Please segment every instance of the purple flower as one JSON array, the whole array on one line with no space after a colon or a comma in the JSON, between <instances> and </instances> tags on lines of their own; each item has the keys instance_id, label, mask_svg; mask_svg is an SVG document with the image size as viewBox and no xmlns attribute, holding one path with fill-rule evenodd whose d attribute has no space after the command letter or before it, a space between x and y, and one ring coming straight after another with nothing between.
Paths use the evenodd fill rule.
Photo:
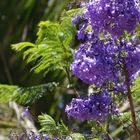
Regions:
<instances>
[{"instance_id":1,"label":"purple flower","mask_svg":"<svg viewBox=\"0 0 140 140\"><path fill-rule=\"evenodd\" d=\"M105 42L97 40L92 42L90 42L84 43L86 44L81 44L80 48L76 51L74 58L74 62L71 65L72 72L79 78L83 81L88 84L93 84L100 87L109 85L107 84L110 83L114 83L114 89L120 91L120 89L125 89L124 94L126 91L125 87L124 66L126 63L126 67L129 75L130 84L132 85L133 82L135 77L135 74L139 72L140 68L140 46L134 46L132 43L124 41L117 42L112 40Z\"/></svg>"},{"instance_id":2,"label":"purple flower","mask_svg":"<svg viewBox=\"0 0 140 140\"><path fill-rule=\"evenodd\" d=\"M60 140L57 138L53 138L53 140Z\"/></svg>"},{"instance_id":3,"label":"purple flower","mask_svg":"<svg viewBox=\"0 0 140 140\"><path fill-rule=\"evenodd\" d=\"M108 92L109 91L105 91L101 93L92 94L89 96L82 98L74 98L70 104L71 105L67 105L65 110L67 113L69 117L73 117L82 120L90 120L101 121L105 121L107 119L108 115L113 114L117 114L118 112L118 111L115 104L114 105L113 100L110 96Z\"/></svg>"},{"instance_id":4,"label":"purple flower","mask_svg":"<svg viewBox=\"0 0 140 140\"><path fill-rule=\"evenodd\" d=\"M79 49L75 54L74 61L71 66L71 68L74 74L86 83L89 84L94 84L98 86L100 86L106 82L110 81L114 81L117 75L116 71L114 67L114 63L115 63L113 60L114 52L109 51L111 50L110 45L112 44L106 45L104 44L100 41L98 40L92 43L82 44ZM115 46L114 49L112 48L113 51L115 51Z\"/></svg>"},{"instance_id":5,"label":"purple flower","mask_svg":"<svg viewBox=\"0 0 140 140\"><path fill-rule=\"evenodd\" d=\"M28 116L30 113L29 114L29 109L27 107L24 111L24 113L23 111L21 115L23 118Z\"/></svg>"},{"instance_id":6,"label":"purple flower","mask_svg":"<svg viewBox=\"0 0 140 140\"><path fill-rule=\"evenodd\" d=\"M42 134L35 133L34 131L30 131L29 134L25 131L27 130L24 130L23 133L22 131L20 135L16 137L18 140L25 140L23 139L30 140L49 140L49 135L44 133Z\"/></svg>"},{"instance_id":7,"label":"purple flower","mask_svg":"<svg viewBox=\"0 0 140 140\"><path fill-rule=\"evenodd\" d=\"M139 21L140 17L140 10L136 1L137 0L90 0L90 2L86 3L87 10L84 15L84 16L88 18L88 22L90 22L94 30L95 29L99 32L104 32L104 33L108 32L112 34L114 36L120 37L126 29L129 33L132 33L136 27Z\"/></svg>"},{"instance_id":8,"label":"purple flower","mask_svg":"<svg viewBox=\"0 0 140 140\"><path fill-rule=\"evenodd\" d=\"M23 140L26 135L26 132L22 132L19 136L19 140Z\"/></svg>"},{"instance_id":9,"label":"purple flower","mask_svg":"<svg viewBox=\"0 0 140 140\"><path fill-rule=\"evenodd\" d=\"M49 140L49 135L44 133L43 135L44 139L45 140Z\"/></svg>"},{"instance_id":10,"label":"purple flower","mask_svg":"<svg viewBox=\"0 0 140 140\"><path fill-rule=\"evenodd\" d=\"M81 18L78 14L76 17L72 18L72 24L74 25L80 21Z\"/></svg>"}]
</instances>

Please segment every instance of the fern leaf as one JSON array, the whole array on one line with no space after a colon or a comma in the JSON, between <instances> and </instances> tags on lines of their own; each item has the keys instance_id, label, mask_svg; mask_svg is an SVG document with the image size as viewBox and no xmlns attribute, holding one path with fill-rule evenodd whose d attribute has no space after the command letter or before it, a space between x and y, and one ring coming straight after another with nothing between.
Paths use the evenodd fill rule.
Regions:
<instances>
[{"instance_id":1,"label":"fern leaf","mask_svg":"<svg viewBox=\"0 0 140 140\"><path fill-rule=\"evenodd\" d=\"M43 115L39 115L38 118L39 122L41 126L41 130L40 128L39 132L47 132L47 134L52 134L50 135L55 134L57 133L56 124L53 118L50 116L46 114L41 114Z\"/></svg>"},{"instance_id":2,"label":"fern leaf","mask_svg":"<svg viewBox=\"0 0 140 140\"><path fill-rule=\"evenodd\" d=\"M65 135L65 136L70 134L70 132L68 128L63 122L61 119L60 125L59 123L57 127L57 128L59 132L61 135Z\"/></svg>"},{"instance_id":3,"label":"fern leaf","mask_svg":"<svg viewBox=\"0 0 140 140\"><path fill-rule=\"evenodd\" d=\"M3 85L1 83L0 88L0 102L4 102L5 103L11 101L15 101L20 104L24 105L28 105L33 103L43 96L44 96L45 93L52 92L55 88L57 85L57 83L53 83L55 82L51 83L50 83L42 85L30 87L19 87L17 86Z\"/></svg>"},{"instance_id":4,"label":"fern leaf","mask_svg":"<svg viewBox=\"0 0 140 140\"><path fill-rule=\"evenodd\" d=\"M70 64L72 59L72 55L70 47L75 35L75 29L73 25L72 27L71 21L69 17L65 17L60 23L55 23L48 21L44 21L40 22L39 26L39 30L37 34L38 37L36 42L37 43L33 44L29 42L24 42L12 45L12 48L18 52L23 52L23 60L24 58L27 62L28 63L32 63L36 65L31 69L38 73L42 71L43 71L46 73L49 71L53 71L58 69L62 69L66 67L69 67Z\"/></svg>"},{"instance_id":5,"label":"fern leaf","mask_svg":"<svg viewBox=\"0 0 140 140\"><path fill-rule=\"evenodd\" d=\"M26 48L33 47L35 46L35 44L28 42L20 42L22 43L14 44L13 43L12 48L17 51L20 51Z\"/></svg>"},{"instance_id":6,"label":"fern leaf","mask_svg":"<svg viewBox=\"0 0 140 140\"><path fill-rule=\"evenodd\" d=\"M58 42L59 41L58 34L60 31L60 27L59 23L56 23L48 21L41 21L39 24L39 30L37 34L38 37L36 43L37 44L45 43L45 41L48 41L46 40L50 41L54 41Z\"/></svg>"},{"instance_id":7,"label":"fern leaf","mask_svg":"<svg viewBox=\"0 0 140 140\"><path fill-rule=\"evenodd\" d=\"M41 114L43 115L39 115L38 118L39 122L41 126L41 130L40 128L39 132L46 132L46 133L51 135L56 136L56 135L60 137L70 135L70 131L69 131L67 126L61 121L61 122L60 124L56 124L56 123L52 117L46 114Z\"/></svg>"},{"instance_id":8,"label":"fern leaf","mask_svg":"<svg viewBox=\"0 0 140 140\"><path fill-rule=\"evenodd\" d=\"M84 6L83 8L79 8L73 9L66 11L63 12L63 13L62 20L63 18L64 17L70 17L70 18L78 16L76 15L81 15L86 8Z\"/></svg>"}]
</instances>

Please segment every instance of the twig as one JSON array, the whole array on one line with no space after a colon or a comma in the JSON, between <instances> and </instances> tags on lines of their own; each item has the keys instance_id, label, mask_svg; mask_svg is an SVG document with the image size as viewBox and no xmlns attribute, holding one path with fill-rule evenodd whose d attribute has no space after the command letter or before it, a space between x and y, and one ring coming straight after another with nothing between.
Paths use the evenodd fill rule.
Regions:
<instances>
[{"instance_id":1,"label":"twig","mask_svg":"<svg viewBox=\"0 0 140 140\"><path fill-rule=\"evenodd\" d=\"M136 117L135 110L132 97L131 92L130 86L129 83L129 77L126 65L125 60L124 61L124 72L125 78L127 89L127 93L128 99L130 106L132 120L132 124L134 131L134 140L139 140L139 136L138 131Z\"/></svg>"},{"instance_id":2,"label":"twig","mask_svg":"<svg viewBox=\"0 0 140 140\"><path fill-rule=\"evenodd\" d=\"M70 84L71 84L71 78L68 70L67 69L66 67L65 71ZM80 97L80 96L76 89L74 87L73 90L76 96L79 97Z\"/></svg>"}]
</instances>

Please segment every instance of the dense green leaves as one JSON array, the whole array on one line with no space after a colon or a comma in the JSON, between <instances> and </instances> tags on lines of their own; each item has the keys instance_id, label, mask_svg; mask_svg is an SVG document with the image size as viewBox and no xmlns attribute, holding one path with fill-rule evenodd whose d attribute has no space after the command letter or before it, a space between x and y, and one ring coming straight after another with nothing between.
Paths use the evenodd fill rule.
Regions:
<instances>
[{"instance_id":1,"label":"dense green leaves","mask_svg":"<svg viewBox=\"0 0 140 140\"><path fill-rule=\"evenodd\" d=\"M41 114L43 115L39 115L38 118L39 122L41 126L41 129L38 131L42 132L46 132L47 134L56 136L60 138L63 138L61 137L66 136L70 134L69 130L68 129L62 121L61 122L61 123L56 124L56 123L52 117L46 114Z\"/></svg>"},{"instance_id":2,"label":"dense green leaves","mask_svg":"<svg viewBox=\"0 0 140 140\"><path fill-rule=\"evenodd\" d=\"M85 7L83 8L72 9L68 11L64 11L63 14L63 16L69 17L73 18L71 17L76 17L77 15L81 15L82 17L82 14L85 9ZM62 16L62 18L63 18L63 17Z\"/></svg>"},{"instance_id":3,"label":"dense green leaves","mask_svg":"<svg viewBox=\"0 0 140 140\"><path fill-rule=\"evenodd\" d=\"M45 74L49 71L53 71L57 69L63 69L67 67L69 67L72 57L72 55L70 47L72 42L74 38L75 32L75 28L72 26L70 18L66 17L59 23L55 23L48 21L44 21L40 22L39 26L39 30L37 34L38 37L36 42L37 43L33 44L29 42L24 42L12 45L12 48L18 52L23 52L23 59L27 59L27 63L34 62L35 64L32 69L37 73L41 72L42 70Z\"/></svg>"},{"instance_id":4,"label":"dense green leaves","mask_svg":"<svg viewBox=\"0 0 140 140\"><path fill-rule=\"evenodd\" d=\"M41 129L38 131L43 132L47 132L49 134L53 134L57 133L56 126L56 124L53 118L50 116L46 114L41 114L43 115L39 115L38 118L39 122L41 126Z\"/></svg>"},{"instance_id":5,"label":"dense green leaves","mask_svg":"<svg viewBox=\"0 0 140 140\"><path fill-rule=\"evenodd\" d=\"M0 102L6 102L4 103L11 101L15 101L19 103L20 104L24 105L28 105L33 103L37 100L43 96L44 96L45 93L52 92L55 88L58 85L55 83L47 83L49 84L39 85L40 86L27 87L25 88L16 86L4 85L0 85Z\"/></svg>"},{"instance_id":6,"label":"dense green leaves","mask_svg":"<svg viewBox=\"0 0 140 140\"><path fill-rule=\"evenodd\" d=\"M14 46L13 48L17 51L22 51L22 50L27 48L27 47L31 48L29 47L35 47L35 45L29 42L22 42L20 43L19 43L15 45Z\"/></svg>"}]
</instances>

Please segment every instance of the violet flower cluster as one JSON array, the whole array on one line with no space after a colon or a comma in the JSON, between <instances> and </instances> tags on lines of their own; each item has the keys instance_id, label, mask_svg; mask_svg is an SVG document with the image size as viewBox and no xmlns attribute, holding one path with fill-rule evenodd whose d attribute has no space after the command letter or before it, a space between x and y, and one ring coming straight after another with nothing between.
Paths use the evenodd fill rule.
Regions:
<instances>
[{"instance_id":1,"label":"violet flower cluster","mask_svg":"<svg viewBox=\"0 0 140 140\"><path fill-rule=\"evenodd\" d=\"M29 133L25 132L27 131L25 130L18 135L20 136L16 135L12 135L11 133L11 139L16 140L26 140L24 139L29 140L50 140L50 136L49 135L45 133L40 134L33 132L35 131L30 131ZM59 139L55 137L53 138L51 139L53 140L57 140Z\"/></svg>"},{"instance_id":2,"label":"violet flower cluster","mask_svg":"<svg viewBox=\"0 0 140 140\"><path fill-rule=\"evenodd\" d=\"M90 0L90 2L85 4L86 8L87 6L87 10L85 13L85 18L89 18L88 19L94 29L99 32L108 32L112 34L113 36L117 36L118 37L122 35L125 30L129 32L131 34L136 27L139 21L140 17L140 10L138 7L138 2L135 0Z\"/></svg>"},{"instance_id":3,"label":"violet flower cluster","mask_svg":"<svg viewBox=\"0 0 140 140\"><path fill-rule=\"evenodd\" d=\"M101 90L100 94L94 94L83 98L79 98L73 99L71 103L66 107L66 111L69 117L72 117L83 120L105 120L109 115L118 113L117 108L115 102L111 96L112 92L116 93L120 92L127 95L127 89L125 71L126 69L128 76L129 83L131 87L135 79L135 74L139 75L140 71L140 46L134 41L133 33L140 20L140 9L136 0L92 0L83 4L86 8L82 15L78 15L72 19L72 23L78 25L77 37L81 42L79 49L75 52L74 59L73 63L71 65L71 69L74 75L79 78L84 82L90 85L94 85L100 88ZM123 37L125 31L129 32L132 35L129 41ZM101 35L103 36L101 40Z\"/></svg>"},{"instance_id":4,"label":"violet flower cluster","mask_svg":"<svg viewBox=\"0 0 140 140\"><path fill-rule=\"evenodd\" d=\"M93 120L100 121L105 120L108 115L111 114L117 114L118 112L118 111L113 101L108 92L109 91L105 91L101 93L92 94L89 96L82 98L78 98L72 99L72 101L69 106L68 104L66 107L66 111L69 117L72 117L77 118L83 120L90 120L95 119Z\"/></svg>"},{"instance_id":5,"label":"violet flower cluster","mask_svg":"<svg viewBox=\"0 0 140 140\"><path fill-rule=\"evenodd\" d=\"M134 76L136 72L139 72L140 66L140 46L135 47L134 45L129 42L122 41L118 44L113 41L107 41L105 44L103 41L97 40L97 41L90 43L89 42L86 44L82 44L78 50L75 54L74 61L71 66L71 68L74 74L83 81L88 84L93 84L97 86L101 86L111 82L116 83L114 84L125 82L125 80L123 74L124 74L123 69L125 63L128 71L130 82L131 83L133 82Z\"/></svg>"}]
</instances>

